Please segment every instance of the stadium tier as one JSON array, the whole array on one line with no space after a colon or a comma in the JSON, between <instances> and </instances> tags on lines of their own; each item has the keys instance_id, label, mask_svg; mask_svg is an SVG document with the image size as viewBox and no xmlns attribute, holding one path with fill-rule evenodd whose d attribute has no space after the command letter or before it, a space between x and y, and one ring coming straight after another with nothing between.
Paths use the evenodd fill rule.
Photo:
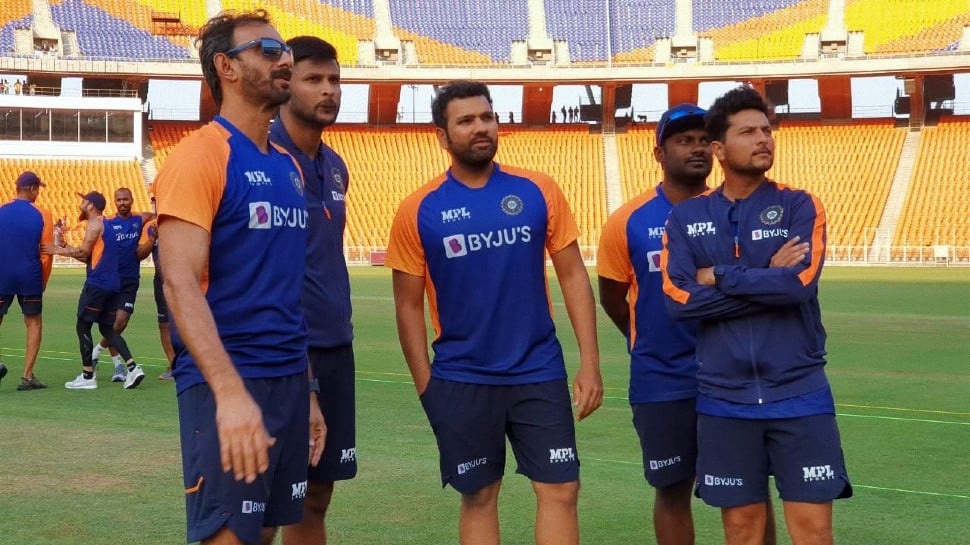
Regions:
<instances>
[{"instance_id":1,"label":"stadium tier","mask_svg":"<svg viewBox=\"0 0 970 545\"><path fill-rule=\"evenodd\" d=\"M888 53L925 52L947 50L960 39L963 26L970 24L970 2L963 0L941 1L935 0L902 1L894 0L859 0L846 2L845 22L849 30L861 30L865 32L865 52L870 53Z\"/></svg>"},{"instance_id":2,"label":"stadium tier","mask_svg":"<svg viewBox=\"0 0 970 545\"><path fill-rule=\"evenodd\" d=\"M48 159L20 159L0 158L0 180L14 180L22 171L31 170L37 173L47 186L42 190L37 203L50 211L55 220L63 218L68 229L64 239L70 244L79 245L82 238L77 219L80 200L77 194L96 190L104 194L108 202L105 215L115 215L114 190L125 186L132 190L134 200L133 211L149 210L150 201L138 161L119 161ZM0 200L6 202L15 196L14 184L1 184L0 189Z\"/></svg>"},{"instance_id":3,"label":"stadium tier","mask_svg":"<svg viewBox=\"0 0 970 545\"><path fill-rule=\"evenodd\" d=\"M970 140L970 119L944 119L938 126L924 128L912 179L893 244L907 249L897 251L893 258L915 259L927 247L937 244L952 244L965 250L970 244L970 156L967 144ZM957 255L957 259L968 259L969 255Z\"/></svg>"},{"instance_id":4,"label":"stadium tier","mask_svg":"<svg viewBox=\"0 0 970 545\"><path fill-rule=\"evenodd\" d=\"M155 167L160 169L172 148L177 144L179 140L191 132L199 128L202 124L198 122L156 122L152 124L150 136L150 141L154 157Z\"/></svg>"}]
</instances>

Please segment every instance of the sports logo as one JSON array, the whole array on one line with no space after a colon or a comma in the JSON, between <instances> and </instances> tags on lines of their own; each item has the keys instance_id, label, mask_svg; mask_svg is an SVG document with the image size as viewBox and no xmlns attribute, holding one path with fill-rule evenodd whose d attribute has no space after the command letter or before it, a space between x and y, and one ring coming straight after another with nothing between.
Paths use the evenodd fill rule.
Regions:
<instances>
[{"instance_id":1,"label":"sports logo","mask_svg":"<svg viewBox=\"0 0 970 545\"><path fill-rule=\"evenodd\" d=\"M762 223L766 225L774 225L778 223L782 220L784 213L784 208L779 205L773 205L766 208L759 213L759 218Z\"/></svg>"},{"instance_id":2,"label":"sports logo","mask_svg":"<svg viewBox=\"0 0 970 545\"><path fill-rule=\"evenodd\" d=\"M341 455L339 463L347 463L356 462L356 448L349 448L347 449L341 449Z\"/></svg>"},{"instance_id":3,"label":"sports logo","mask_svg":"<svg viewBox=\"0 0 970 545\"><path fill-rule=\"evenodd\" d=\"M272 225L271 215L272 211L272 207L270 203L265 201L257 202L249 203L250 216L249 225L249 229L270 229Z\"/></svg>"},{"instance_id":4,"label":"sports logo","mask_svg":"<svg viewBox=\"0 0 970 545\"><path fill-rule=\"evenodd\" d=\"M447 258L452 258L461 257L467 255L468 253L467 245L463 234L459 234L446 237L443 240Z\"/></svg>"},{"instance_id":5,"label":"sports logo","mask_svg":"<svg viewBox=\"0 0 970 545\"><path fill-rule=\"evenodd\" d=\"M242 501L241 508L241 513L245 514L260 513L264 513L266 510L266 502L261 502L245 500L246 501Z\"/></svg>"},{"instance_id":6,"label":"sports logo","mask_svg":"<svg viewBox=\"0 0 970 545\"><path fill-rule=\"evenodd\" d=\"M294 171L290 171L290 179L293 186L296 191L299 195L303 196L304 192L304 186L303 181L300 175Z\"/></svg>"},{"instance_id":7,"label":"sports logo","mask_svg":"<svg viewBox=\"0 0 970 545\"><path fill-rule=\"evenodd\" d=\"M345 191L345 188L341 173L339 169L334 167L331 171L332 181L336 189L341 193Z\"/></svg>"},{"instance_id":8,"label":"sports logo","mask_svg":"<svg viewBox=\"0 0 970 545\"><path fill-rule=\"evenodd\" d=\"M707 486L719 486L738 487L743 486L743 478L737 477L727 477L715 476L708 474L704 474L704 484Z\"/></svg>"},{"instance_id":9,"label":"sports logo","mask_svg":"<svg viewBox=\"0 0 970 545\"><path fill-rule=\"evenodd\" d=\"M803 473L803 481L807 482L829 480L833 480L836 476L830 465L823 465L819 466L812 466L802 467Z\"/></svg>"},{"instance_id":10,"label":"sports logo","mask_svg":"<svg viewBox=\"0 0 970 545\"><path fill-rule=\"evenodd\" d=\"M307 481L305 480L300 482L291 483L291 500L300 499L305 498L307 490Z\"/></svg>"},{"instance_id":11,"label":"sports logo","mask_svg":"<svg viewBox=\"0 0 970 545\"><path fill-rule=\"evenodd\" d=\"M562 463L571 462L576 460L576 456L572 447L568 447L566 448L559 448L549 449L549 463Z\"/></svg>"},{"instance_id":12,"label":"sports logo","mask_svg":"<svg viewBox=\"0 0 970 545\"><path fill-rule=\"evenodd\" d=\"M523 209L523 202L521 198L516 195L506 195L501 202L501 209L508 215L512 216L519 215Z\"/></svg>"},{"instance_id":13,"label":"sports logo","mask_svg":"<svg viewBox=\"0 0 970 545\"><path fill-rule=\"evenodd\" d=\"M648 268L649 272L661 272L660 262L661 264L661 251L652 251L647 253Z\"/></svg>"},{"instance_id":14,"label":"sports logo","mask_svg":"<svg viewBox=\"0 0 970 545\"><path fill-rule=\"evenodd\" d=\"M765 239L781 237L787 238L789 233L788 229L775 228L773 229L756 229L751 232L751 240L755 241Z\"/></svg>"},{"instance_id":15,"label":"sports logo","mask_svg":"<svg viewBox=\"0 0 970 545\"><path fill-rule=\"evenodd\" d=\"M654 460L649 460L649 468L652 470L658 470L666 468L681 463L682 459L681 456L676 456L671 458Z\"/></svg>"}]
</instances>

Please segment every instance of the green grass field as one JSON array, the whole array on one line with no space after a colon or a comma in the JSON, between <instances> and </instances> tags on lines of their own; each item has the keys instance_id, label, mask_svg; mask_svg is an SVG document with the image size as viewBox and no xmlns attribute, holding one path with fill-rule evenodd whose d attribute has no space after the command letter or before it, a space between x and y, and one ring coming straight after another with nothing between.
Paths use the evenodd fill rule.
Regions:
<instances>
[{"instance_id":1,"label":"green grass field","mask_svg":"<svg viewBox=\"0 0 970 545\"><path fill-rule=\"evenodd\" d=\"M839 543L866 545L949 545L970 543L970 287L969 269L828 268L822 278L822 303L829 340L829 375L835 392L844 447L856 497L836 503L836 536ZM82 280L80 271L57 270L45 297L45 336L36 372L51 388L32 392L15 392L23 355L23 326L16 305L2 327L3 359L12 371L0 385L0 545L134 544L145 545L184 543L185 532L174 385L154 379L165 367L157 340L150 280L145 282L126 338L149 375L137 390L125 391L102 373L97 391L66 391L62 384L76 375L79 367L73 315ZM457 494L439 487L435 445L399 351L387 269L352 269L356 329L359 478L338 486L329 520L332 543L362 545L456 543ZM653 543L650 515L652 492L644 482L626 394L628 363L621 337L600 312L600 343L607 398L601 410L577 426L583 485L579 506L584 544ZM501 512L504 543L531 544L534 502L526 479L510 474L502 489ZM713 544L722 541L718 512L695 501L698 544ZM555 286L557 321L569 364L576 365L575 343Z\"/></svg>"}]
</instances>

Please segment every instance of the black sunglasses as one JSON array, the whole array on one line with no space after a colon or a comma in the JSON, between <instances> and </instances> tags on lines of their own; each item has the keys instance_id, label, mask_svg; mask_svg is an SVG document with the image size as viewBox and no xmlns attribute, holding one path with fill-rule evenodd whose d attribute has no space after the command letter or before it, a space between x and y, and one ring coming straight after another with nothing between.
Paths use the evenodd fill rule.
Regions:
<instances>
[{"instance_id":1,"label":"black sunglasses","mask_svg":"<svg viewBox=\"0 0 970 545\"><path fill-rule=\"evenodd\" d=\"M274 61L280 59L284 53L290 53L293 48L284 43L272 38L259 38L244 43L232 48L224 53L231 58L237 56L245 50L258 46L262 55L266 58Z\"/></svg>"}]
</instances>

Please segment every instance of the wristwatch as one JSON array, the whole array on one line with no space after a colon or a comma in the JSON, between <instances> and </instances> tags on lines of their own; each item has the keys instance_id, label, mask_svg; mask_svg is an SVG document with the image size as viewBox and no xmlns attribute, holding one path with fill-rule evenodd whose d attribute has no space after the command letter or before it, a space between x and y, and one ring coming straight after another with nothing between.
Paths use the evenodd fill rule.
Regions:
<instances>
[{"instance_id":1,"label":"wristwatch","mask_svg":"<svg viewBox=\"0 0 970 545\"><path fill-rule=\"evenodd\" d=\"M320 388L318 380L314 378L314 379L310 380L309 383L309 390L312 394L312 392L318 393L320 392Z\"/></svg>"},{"instance_id":2,"label":"wristwatch","mask_svg":"<svg viewBox=\"0 0 970 545\"><path fill-rule=\"evenodd\" d=\"M720 265L713 266L714 286L719 287L722 280L725 272L724 267Z\"/></svg>"}]
</instances>

